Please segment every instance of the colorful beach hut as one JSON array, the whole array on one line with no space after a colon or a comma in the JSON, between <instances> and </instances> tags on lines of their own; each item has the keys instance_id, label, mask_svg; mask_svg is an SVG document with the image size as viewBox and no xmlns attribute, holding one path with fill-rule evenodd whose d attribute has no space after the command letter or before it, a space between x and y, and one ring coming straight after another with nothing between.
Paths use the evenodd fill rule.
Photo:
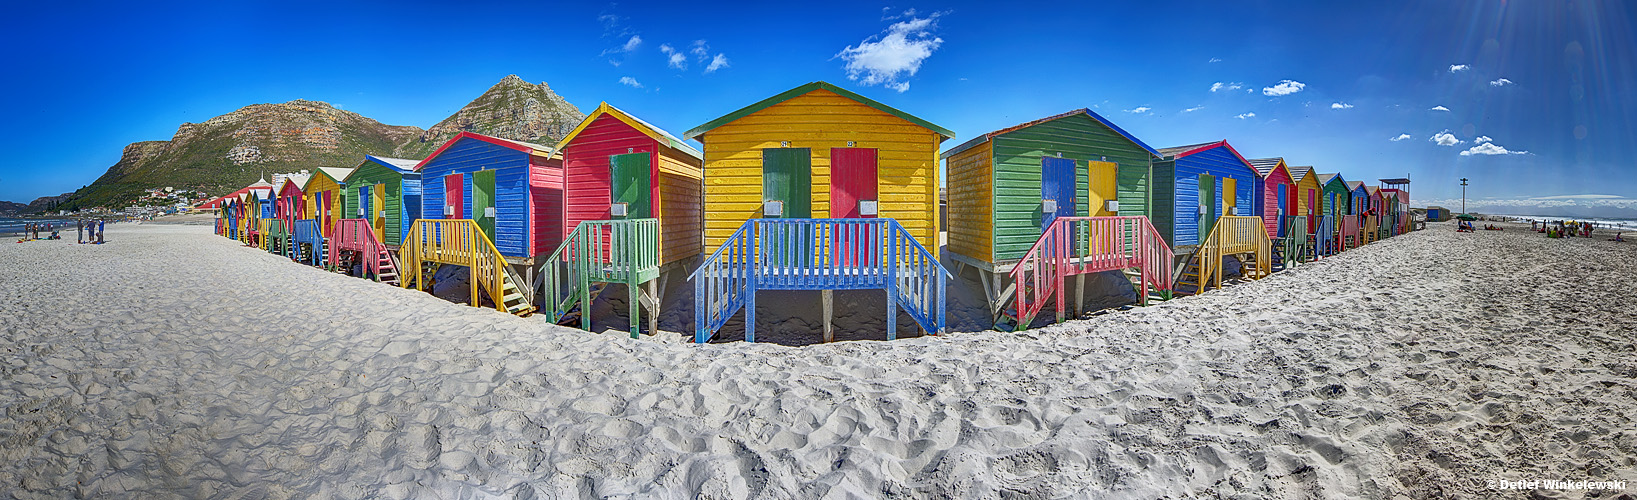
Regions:
<instances>
[{"instance_id":1,"label":"colorful beach hut","mask_svg":"<svg viewBox=\"0 0 1637 500\"><path fill-rule=\"evenodd\" d=\"M1322 189L1321 197L1322 201L1321 213L1332 220L1332 226L1334 230L1334 238L1328 246L1321 250L1326 256L1345 249L1346 237L1345 229L1350 228L1347 224L1348 208L1350 200L1350 192L1342 175L1336 172L1328 174L1319 174L1318 179Z\"/></svg>"},{"instance_id":2,"label":"colorful beach hut","mask_svg":"<svg viewBox=\"0 0 1637 500\"><path fill-rule=\"evenodd\" d=\"M1091 109L1079 109L980 135L944 152L949 182L948 256L956 265L956 275L970 266L979 275L994 318L998 321L1014 299L1018 305L1011 314L1018 325L1026 325L1051 296L1062 293L1061 279L1075 275L1083 291L1084 274L1135 267L1148 279L1138 284L1162 293L1169 292L1171 256L1169 246L1147 219L1148 175L1160 153ZM1092 260L1092 252L1116 250L1112 245L1075 247L1082 255L1052 254L1052 242L1041 243L1047 234L1061 233L1066 237L1076 231L1090 242L1131 235L1165 258L1144 259L1145 251ZM1042 260L1056 257L1098 261L1099 265L1078 266ZM1033 286L1032 278L1041 278L1043 286ZM1055 276L1040 276L1041 272L1056 270ZM1065 317L1060 307L1057 319Z\"/></svg>"},{"instance_id":3,"label":"colorful beach hut","mask_svg":"<svg viewBox=\"0 0 1637 500\"><path fill-rule=\"evenodd\" d=\"M345 179L354 169L353 167L319 167L314 169L302 189L303 202L310 217L319 222L321 234L327 239L333 234L336 221L345 217L346 212L342 209L346 195L341 186L341 180Z\"/></svg>"},{"instance_id":4,"label":"colorful beach hut","mask_svg":"<svg viewBox=\"0 0 1637 500\"><path fill-rule=\"evenodd\" d=\"M1307 218L1307 225L1306 231L1310 234L1315 234L1321 213L1322 204L1320 197L1323 190L1315 170L1312 166L1297 166L1290 169L1291 174L1296 188L1297 199L1296 210L1292 215L1303 216Z\"/></svg>"},{"instance_id":5,"label":"colorful beach hut","mask_svg":"<svg viewBox=\"0 0 1637 500\"><path fill-rule=\"evenodd\" d=\"M1214 142L1158 149L1161 159L1155 161L1154 172L1153 224L1179 255L1184 255L1174 287L1178 293L1198 293L1208 285L1220 286L1224 257L1237 255L1244 264L1242 274L1247 277L1260 278L1271 272L1271 242L1255 207L1259 187L1257 170L1225 140Z\"/></svg>"},{"instance_id":6,"label":"colorful beach hut","mask_svg":"<svg viewBox=\"0 0 1637 500\"><path fill-rule=\"evenodd\" d=\"M943 283L947 273L936 260L939 225L938 149L954 133L920 118L825 82L812 82L768 98L691 129L683 137L703 142L704 216L705 251L714 251L692 275L696 292L696 341L704 342L741 308L745 311L746 341L754 341L755 292L759 289L820 290L829 305L830 289L883 289L887 291L887 337L895 338L896 308L901 306L929 333L943 332ZM827 339L831 330L825 317Z\"/></svg>"},{"instance_id":7,"label":"colorful beach hut","mask_svg":"<svg viewBox=\"0 0 1637 500\"><path fill-rule=\"evenodd\" d=\"M401 280L404 287L426 287L431 276L423 273L421 263L464 266L471 271L471 305L480 305L480 293L486 293L497 310L522 315L534 312L532 280L540 257L548 256L561 242L563 184L561 160L550 147L462 131L414 167L421 175L422 196L421 219L414 222L399 250L407 280Z\"/></svg>"},{"instance_id":8,"label":"colorful beach hut","mask_svg":"<svg viewBox=\"0 0 1637 500\"><path fill-rule=\"evenodd\" d=\"M342 212L348 218L357 218L366 220L377 240L388 247L396 249L414 221L421 218L422 203L421 174L413 169L420 161L367 155L341 182L342 189L348 194L343 198Z\"/></svg>"},{"instance_id":9,"label":"colorful beach hut","mask_svg":"<svg viewBox=\"0 0 1637 500\"><path fill-rule=\"evenodd\" d=\"M1295 216L1295 203L1297 196L1293 178L1283 158L1250 159L1258 174L1256 203L1259 210L1258 214L1262 216L1270 238L1283 237L1286 229L1284 225L1288 216Z\"/></svg>"},{"instance_id":10,"label":"colorful beach hut","mask_svg":"<svg viewBox=\"0 0 1637 500\"><path fill-rule=\"evenodd\" d=\"M1408 187L1411 181L1407 178L1390 178L1381 180L1385 196L1392 198L1390 213L1393 220L1394 235L1403 234L1410 230L1411 215L1409 209L1409 200Z\"/></svg>"},{"instance_id":11,"label":"colorful beach hut","mask_svg":"<svg viewBox=\"0 0 1637 500\"><path fill-rule=\"evenodd\" d=\"M1364 223L1366 233L1366 242L1373 242L1386 237L1385 232L1383 215L1385 210L1385 199L1379 186L1365 186L1367 208Z\"/></svg>"},{"instance_id":12,"label":"colorful beach hut","mask_svg":"<svg viewBox=\"0 0 1637 500\"><path fill-rule=\"evenodd\" d=\"M665 273L693 262L701 253L702 209L702 153L665 131L604 102L556 145L561 154L564 180L561 243L555 258L545 259L542 270L546 292L543 301L553 321L566 317L574 303L582 304L581 327L591 330L591 317L583 311L593 298L592 282L621 283L627 287L631 334L638 335L639 304L648 308L650 332L657 331L658 306ZM582 272L591 269L602 270L594 273Z\"/></svg>"}]
</instances>

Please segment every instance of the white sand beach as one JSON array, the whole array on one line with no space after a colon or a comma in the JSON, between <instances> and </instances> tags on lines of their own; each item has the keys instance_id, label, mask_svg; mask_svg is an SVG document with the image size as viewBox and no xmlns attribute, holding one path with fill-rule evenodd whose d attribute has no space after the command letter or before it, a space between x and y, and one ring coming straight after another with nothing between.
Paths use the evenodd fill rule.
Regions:
<instances>
[{"instance_id":1,"label":"white sand beach","mask_svg":"<svg viewBox=\"0 0 1637 500\"><path fill-rule=\"evenodd\" d=\"M619 332L593 334L314 269L214 235L201 225L110 224L105 245L77 245L71 240L0 244L0 497L231 498L1235 498L1632 497L1637 488L1637 244L1590 239L1552 240L1521 230L1456 233L1447 222L1253 282L1153 306L1018 333L982 332L793 347L735 342L693 346L685 332L631 339ZM1497 479L1629 481L1625 490L1490 490Z\"/></svg>"}]
</instances>

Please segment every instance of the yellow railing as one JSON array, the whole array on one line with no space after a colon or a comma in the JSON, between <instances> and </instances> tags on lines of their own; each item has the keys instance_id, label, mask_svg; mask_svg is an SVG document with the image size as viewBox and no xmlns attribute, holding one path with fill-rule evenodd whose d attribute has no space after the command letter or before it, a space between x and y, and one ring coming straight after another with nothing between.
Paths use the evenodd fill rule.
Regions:
<instances>
[{"instance_id":1,"label":"yellow railing","mask_svg":"<svg viewBox=\"0 0 1637 500\"><path fill-rule=\"evenodd\" d=\"M1197 252L1199 260L1199 291L1203 291L1207 281L1217 288L1221 288L1222 266L1223 258L1228 255L1252 253L1256 257L1240 271L1242 276L1259 279L1271 273L1272 242L1267 234L1263 218L1252 216L1221 216Z\"/></svg>"},{"instance_id":2,"label":"yellow railing","mask_svg":"<svg viewBox=\"0 0 1637 500\"><path fill-rule=\"evenodd\" d=\"M472 282L470 302L474 307L479 304L479 286L488 292L497 310L507 312L505 285L509 279L532 310L532 290L510 269L502 255L473 220L421 219L414 222L400 249L400 259L403 264L405 276L400 282L403 287L421 286L427 277L422 276L422 262L429 262L466 266L470 269Z\"/></svg>"}]
</instances>

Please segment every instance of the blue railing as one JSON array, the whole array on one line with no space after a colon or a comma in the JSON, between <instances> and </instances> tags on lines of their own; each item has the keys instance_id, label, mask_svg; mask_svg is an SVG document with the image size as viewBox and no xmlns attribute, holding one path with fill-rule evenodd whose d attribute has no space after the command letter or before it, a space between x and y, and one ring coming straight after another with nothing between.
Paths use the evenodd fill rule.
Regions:
<instances>
[{"instance_id":1,"label":"blue railing","mask_svg":"<svg viewBox=\"0 0 1637 500\"><path fill-rule=\"evenodd\" d=\"M927 333L940 334L945 330L944 289L949 274L934 257L894 219L754 219L746 222L688 278L695 283L696 342L704 343L740 309L746 310L746 341L754 342L755 291L760 290L836 290L881 289L888 293L887 339L896 339L896 307L903 307Z\"/></svg>"},{"instance_id":2,"label":"blue railing","mask_svg":"<svg viewBox=\"0 0 1637 500\"><path fill-rule=\"evenodd\" d=\"M1339 251L1337 242L1334 215L1323 215L1319 220L1316 232L1316 248L1319 255L1326 256L1333 255Z\"/></svg>"},{"instance_id":3,"label":"blue railing","mask_svg":"<svg viewBox=\"0 0 1637 500\"><path fill-rule=\"evenodd\" d=\"M293 258L310 265L319 266L325 265L327 259L324 250L324 240L318 220L311 219L296 220L293 233L294 244L292 250ZM303 244L310 246L306 249L302 248Z\"/></svg>"}]
</instances>

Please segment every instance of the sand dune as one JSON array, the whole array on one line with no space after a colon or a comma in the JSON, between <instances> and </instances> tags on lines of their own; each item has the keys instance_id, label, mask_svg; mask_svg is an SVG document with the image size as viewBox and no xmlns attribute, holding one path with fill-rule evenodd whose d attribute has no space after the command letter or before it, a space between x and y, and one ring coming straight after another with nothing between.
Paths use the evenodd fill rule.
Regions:
<instances>
[{"instance_id":1,"label":"sand dune","mask_svg":"<svg viewBox=\"0 0 1637 500\"><path fill-rule=\"evenodd\" d=\"M799 347L740 343L693 345L680 333L631 340L618 333L592 334L304 267L210 234L208 226L109 225L107 245L42 242L0 244L0 336L0 495L20 497L461 498L1124 497L1295 497L1362 498L1526 495L1485 489L1489 479L1637 480L1637 312L1636 247L1597 240L1549 240L1521 231L1457 234L1445 223L1221 292L1019 333L984 332Z\"/></svg>"}]
</instances>

